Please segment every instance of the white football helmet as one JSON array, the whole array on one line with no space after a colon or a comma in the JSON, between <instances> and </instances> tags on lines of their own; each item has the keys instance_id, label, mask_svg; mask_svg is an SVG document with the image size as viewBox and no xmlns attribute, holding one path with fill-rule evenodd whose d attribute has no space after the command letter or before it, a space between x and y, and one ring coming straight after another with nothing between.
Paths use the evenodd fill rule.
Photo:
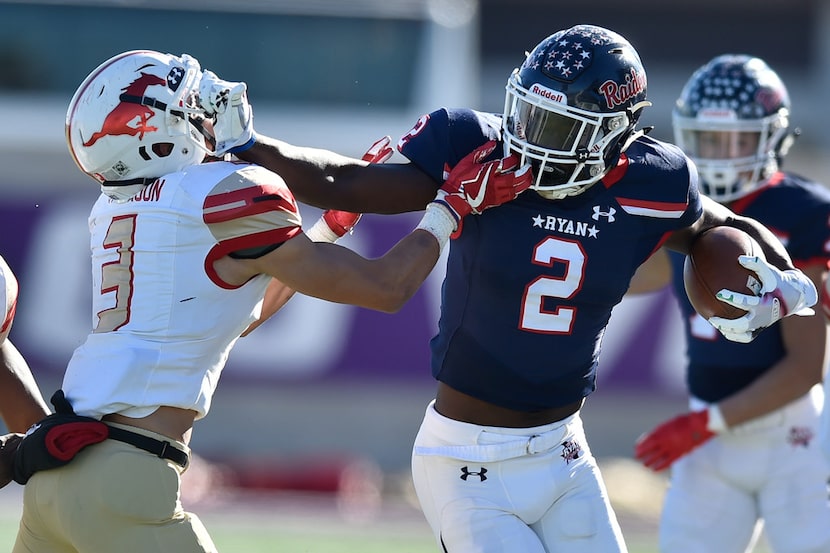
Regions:
<instances>
[{"instance_id":1,"label":"white football helmet","mask_svg":"<svg viewBox=\"0 0 830 553\"><path fill-rule=\"evenodd\" d=\"M66 138L71 155L80 169L101 183L102 192L119 201L125 201L133 197L156 178L201 162L211 151L206 140L212 137L203 127L204 113L198 102L198 89L202 71L197 60L186 54L175 56L147 50L137 50L119 54L104 62L85 79L73 96L66 115Z\"/></svg>"}]
</instances>

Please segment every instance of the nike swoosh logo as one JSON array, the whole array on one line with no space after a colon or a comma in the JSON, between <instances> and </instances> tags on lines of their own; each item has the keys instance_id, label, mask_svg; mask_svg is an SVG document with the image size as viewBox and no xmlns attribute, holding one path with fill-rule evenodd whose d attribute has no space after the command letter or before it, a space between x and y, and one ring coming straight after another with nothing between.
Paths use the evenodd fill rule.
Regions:
<instances>
[{"instance_id":1,"label":"nike swoosh logo","mask_svg":"<svg viewBox=\"0 0 830 553\"><path fill-rule=\"evenodd\" d=\"M471 207L475 210L482 204L485 198L486 194L486 188L493 168L492 165L488 167L485 175L481 182L477 195L474 197L467 195L468 201ZM474 182L479 179L475 179L471 182Z\"/></svg>"}]
</instances>

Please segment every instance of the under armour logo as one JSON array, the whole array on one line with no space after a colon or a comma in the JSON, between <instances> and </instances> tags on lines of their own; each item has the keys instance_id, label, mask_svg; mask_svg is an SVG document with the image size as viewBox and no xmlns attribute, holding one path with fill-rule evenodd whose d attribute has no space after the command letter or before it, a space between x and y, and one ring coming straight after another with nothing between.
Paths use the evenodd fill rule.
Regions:
<instances>
[{"instance_id":1,"label":"under armour logo","mask_svg":"<svg viewBox=\"0 0 830 553\"><path fill-rule=\"evenodd\" d=\"M488 469L481 467L479 471L469 471L467 466L461 467L461 468L462 475L459 477L463 480L466 481L469 476L479 476L481 483L487 479L486 474Z\"/></svg>"},{"instance_id":2,"label":"under armour logo","mask_svg":"<svg viewBox=\"0 0 830 553\"><path fill-rule=\"evenodd\" d=\"M167 86L173 91L177 91L182 82L185 75L185 69L177 66L170 69L166 79L167 81Z\"/></svg>"},{"instance_id":3,"label":"under armour logo","mask_svg":"<svg viewBox=\"0 0 830 553\"><path fill-rule=\"evenodd\" d=\"M616 209L612 207L609 208L608 211L601 211L600 206L593 206L593 213L592 218L598 221L602 215L602 217L606 217L609 223L614 222L615 218Z\"/></svg>"}]
</instances>

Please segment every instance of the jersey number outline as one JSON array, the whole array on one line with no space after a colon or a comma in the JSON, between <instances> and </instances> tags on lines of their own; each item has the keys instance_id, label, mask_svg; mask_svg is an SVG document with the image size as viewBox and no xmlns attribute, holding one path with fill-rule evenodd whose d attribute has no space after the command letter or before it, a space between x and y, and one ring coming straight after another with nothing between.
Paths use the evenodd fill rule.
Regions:
<instances>
[{"instance_id":1,"label":"jersey number outline","mask_svg":"<svg viewBox=\"0 0 830 553\"><path fill-rule=\"evenodd\" d=\"M572 330L577 308L560 306L546 309L546 298L554 298L569 299L574 297L582 287L585 274L586 255L579 242L548 236L534 247L532 263L550 268L557 262L564 264L565 270L561 277L539 276L526 286L523 294L520 318L520 329L529 332L548 334L570 334Z\"/></svg>"},{"instance_id":2,"label":"jersey number outline","mask_svg":"<svg viewBox=\"0 0 830 553\"><path fill-rule=\"evenodd\" d=\"M97 313L98 322L92 333L102 333L114 331L126 325L130 319L134 277L133 267L134 259L134 241L137 215L131 214L114 217L111 221L106 233L103 244L104 249L109 250L115 249L118 254L118 260L104 263L101 267L101 287L100 291L102 295L114 293L115 305Z\"/></svg>"}]
</instances>

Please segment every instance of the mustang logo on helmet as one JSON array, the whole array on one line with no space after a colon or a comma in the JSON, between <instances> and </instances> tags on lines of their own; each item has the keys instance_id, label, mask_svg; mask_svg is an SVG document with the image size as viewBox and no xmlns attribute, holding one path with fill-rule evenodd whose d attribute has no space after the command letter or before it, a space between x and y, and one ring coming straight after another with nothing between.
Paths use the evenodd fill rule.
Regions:
<instances>
[{"instance_id":1,"label":"mustang logo on helmet","mask_svg":"<svg viewBox=\"0 0 830 553\"><path fill-rule=\"evenodd\" d=\"M158 127L148 125L148 121L155 115L155 111L147 106L136 103L120 101L115 107L105 118L100 131L94 133L82 146L90 147L105 136L126 135L137 136L142 140L145 133L158 131ZM140 98L144 96L147 88L156 85L166 86L168 81L163 78L147 73L141 73L140 77L123 89L124 94Z\"/></svg>"}]
</instances>

